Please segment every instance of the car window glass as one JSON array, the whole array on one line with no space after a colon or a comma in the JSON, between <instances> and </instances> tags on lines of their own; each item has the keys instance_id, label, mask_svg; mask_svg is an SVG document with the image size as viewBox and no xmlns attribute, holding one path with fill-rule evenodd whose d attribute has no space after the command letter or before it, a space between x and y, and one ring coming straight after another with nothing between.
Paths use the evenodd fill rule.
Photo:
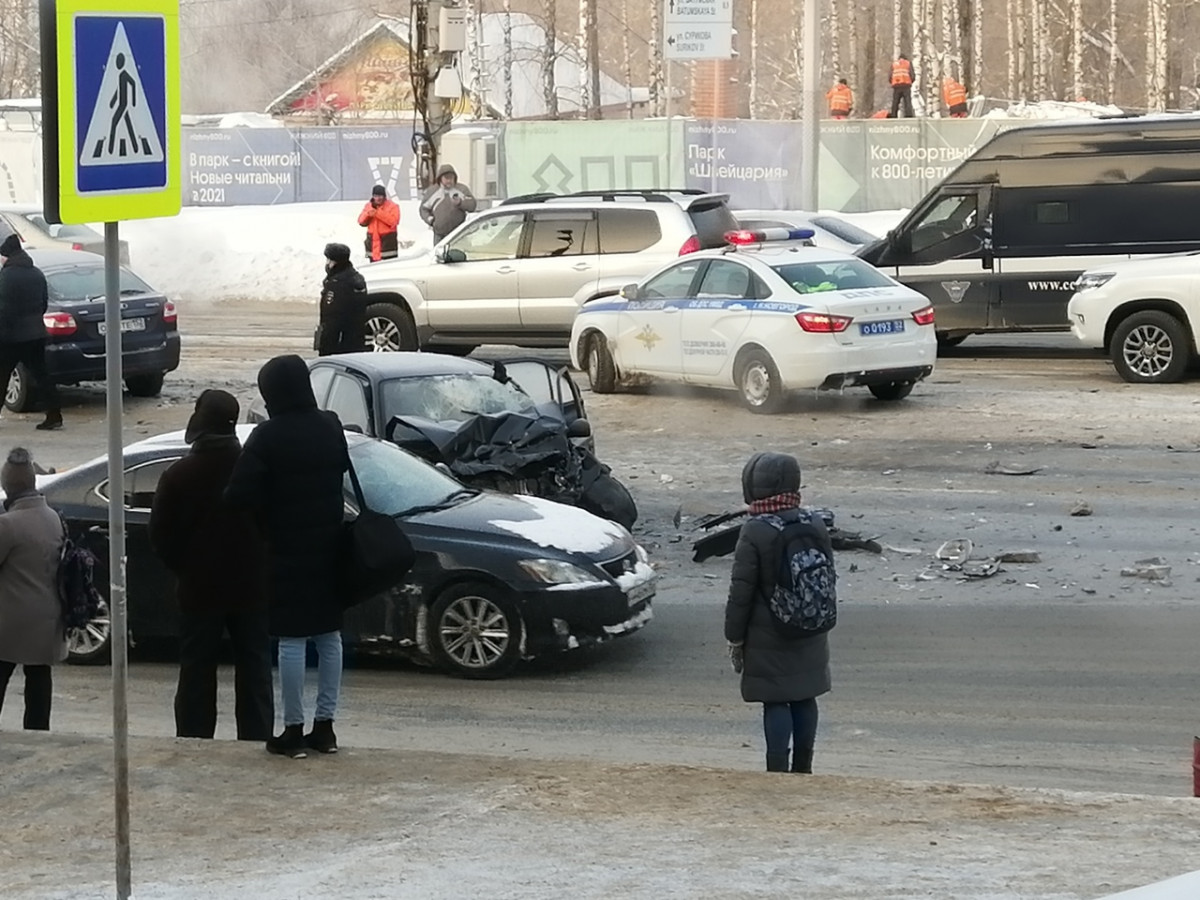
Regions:
<instances>
[{"instance_id":1,"label":"car window glass","mask_svg":"<svg viewBox=\"0 0 1200 900\"><path fill-rule=\"evenodd\" d=\"M774 271L798 293L802 294L894 286L894 282L870 264L852 259L783 264L773 266Z\"/></svg>"},{"instance_id":2,"label":"car window glass","mask_svg":"<svg viewBox=\"0 0 1200 900\"><path fill-rule=\"evenodd\" d=\"M977 212L977 195L972 193L965 195L950 195L940 198L926 213L912 230L912 252L919 252L959 234L973 230L976 226Z\"/></svg>"},{"instance_id":3,"label":"car window glass","mask_svg":"<svg viewBox=\"0 0 1200 900\"><path fill-rule=\"evenodd\" d=\"M53 228L53 235L59 239L74 238L87 238L92 239L100 237L97 232L85 225L70 225L66 224L54 225L48 224L42 215L35 213L29 213L23 217L41 231L51 235Z\"/></svg>"},{"instance_id":4,"label":"car window glass","mask_svg":"<svg viewBox=\"0 0 1200 900\"><path fill-rule=\"evenodd\" d=\"M702 248L707 249L723 247L725 243L724 236L727 232L740 229L737 220L723 201L715 204L697 204L688 209L688 213Z\"/></svg>"},{"instance_id":5,"label":"car window glass","mask_svg":"<svg viewBox=\"0 0 1200 900\"><path fill-rule=\"evenodd\" d=\"M574 398L570 380L564 368L557 368L552 365L534 360L516 360L504 363L508 375L537 404L549 403L570 404Z\"/></svg>"},{"instance_id":6,"label":"car window glass","mask_svg":"<svg viewBox=\"0 0 1200 900\"><path fill-rule=\"evenodd\" d=\"M124 471L124 487L125 507L129 509L149 511L161 476L178 458L174 457L130 467ZM109 482L106 480L96 487L96 493L104 499L109 500Z\"/></svg>"},{"instance_id":7,"label":"car window glass","mask_svg":"<svg viewBox=\"0 0 1200 900\"><path fill-rule=\"evenodd\" d=\"M380 393L384 416L389 422L393 416L426 418L436 421L462 421L471 415L526 411L534 405L532 398L512 382L504 384L485 374L459 374L416 377L389 380L382 383Z\"/></svg>"},{"instance_id":8,"label":"car window glass","mask_svg":"<svg viewBox=\"0 0 1200 900\"><path fill-rule=\"evenodd\" d=\"M596 252L596 223L590 214L539 214L533 216L528 254L529 258L539 258L582 255Z\"/></svg>"},{"instance_id":9,"label":"car window glass","mask_svg":"<svg viewBox=\"0 0 1200 900\"><path fill-rule=\"evenodd\" d=\"M103 266L77 266L69 268L53 269L45 273L50 299L69 302L103 298L106 290ZM153 289L127 269L120 269L120 289L122 293L154 293Z\"/></svg>"},{"instance_id":10,"label":"car window glass","mask_svg":"<svg viewBox=\"0 0 1200 900\"><path fill-rule=\"evenodd\" d=\"M647 282L639 292L639 296L646 299L679 299L691 296L691 287L702 261L692 260L676 265Z\"/></svg>"},{"instance_id":11,"label":"car window glass","mask_svg":"<svg viewBox=\"0 0 1200 900\"><path fill-rule=\"evenodd\" d=\"M325 400L336 370L329 366L316 366L310 372L310 381L316 401L321 408L325 408Z\"/></svg>"},{"instance_id":12,"label":"car window glass","mask_svg":"<svg viewBox=\"0 0 1200 900\"><path fill-rule=\"evenodd\" d=\"M463 490L463 486L450 476L389 443L371 440L351 443L350 457L362 488L366 504L372 511L388 515L398 515L418 507L426 507L442 503L455 493ZM357 506L351 482L346 476L343 488L347 503L353 508Z\"/></svg>"},{"instance_id":13,"label":"car window glass","mask_svg":"<svg viewBox=\"0 0 1200 900\"><path fill-rule=\"evenodd\" d=\"M461 232L447 244L446 248L461 251L466 261L479 260L499 260L516 258L521 238L525 213L501 214L480 218Z\"/></svg>"},{"instance_id":14,"label":"car window glass","mask_svg":"<svg viewBox=\"0 0 1200 900\"><path fill-rule=\"evenodd\" d=\"M600 252L604 254L633 253L646 250L661 240L662 234L657 216L652 210L634 209L601 209L598 214L599 220Z\"/></svg>"},{"instance_id":15,"label":"car window glass","mask_svg":"<svg viewBox=\"0 0 1200 900\"><path fill-rule=\"evenodd\" d=\"M349 375L339 373L334 376L333 382L325 408L336 413L344 427L355 426L366 434L369 429L369 418L364 386L359 380Z\"/></svg>"},{"instance_id":16,"label":"car window glass","mask_svg":"<svg viewBox=\"0 0 1200 900\"><path fill-rule=\"evenodd\" d=\"M697 294L699 298L730 298L739 299L747 297L752 282L751 273L745 266L727 260L714 260L710 264L701 281Z\"/></svg>"}]
</instances>

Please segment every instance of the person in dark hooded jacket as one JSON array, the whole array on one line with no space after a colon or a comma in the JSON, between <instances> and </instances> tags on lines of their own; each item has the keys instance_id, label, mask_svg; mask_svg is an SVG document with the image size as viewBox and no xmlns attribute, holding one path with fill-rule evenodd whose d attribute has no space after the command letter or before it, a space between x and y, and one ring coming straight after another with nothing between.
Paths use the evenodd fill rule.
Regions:
<instances>
[{"instance_id":1,"label":"person in dark hooded jacket","mask_svg":"<svg viewBox=\"0 0 1200 900\"><path fill-rule=\"evenodd\" d=\"M338 750L333 728L340 689L342 666L342 607L339 594L339 558L344 512L343 478L350 464L345 434L335 413L317 409L306 363L297 355L285 355L270 359L258 373L258 386L270 417L248 436L224 496L231 507L255 510L268 546L268 612L270 633L279 639L279 674L285 731L266 742L270 752L302 759L307 748L329 753ZM318 690L313 730L305 736L303 694L307 642L312 639L318 654Z\"/></svg>"},{"instance_id":2,"label":"person in dark hooded jacket","mask_svg":"<svg viewBox=\"0 0 1200 900\"><path fill-rule=\"evenodd\" d=\"M319 323L315 350L322 356L338 353L359 352L365 349L367 290L364 278L352 265L350 248L346 244L330 243L325 247L326 269L319 306Z\"/></svg>"},{"instance_id":3,"label":"person in dark hooded jacket","mask_svg":"<svg viewBox=\"0 0 1200 900\"><path fill-rule=\"evenodd\" d=\"M465 221L466 215L476 210L477 202L469 188L458 181L456 170L449 164L439 167L435 182L425 193L419 208L419 213L423 221L431 227L435 245Z\"/></svg>"},{"instance_id":4,"label":"person in dark hooded jacket","mask_svg":"<svg viewBox=\"0 0 1200 900\"><path fill-rule=\"evenodd\" d=\"M751 516L742 526L735 552L725 619L725 634L735 672L741 673L741 691L744 701L762 703L767 771L787 772L789 742L792 748L791 772L810 773L818 718L817 697L832 689L827 634L797 637L781 631L768 604L780 571L785 548L781 531L755 516L770 513L788 522L799 518L801 472L796 458L786 454L762 452L751 455L742 472L743 493ZM815 519L823 536L822 549L833 560L832 545L819 518Z\"/></svg>"},{"instance_id":5,"label":"person in dark hooded jacket","mask_svg":"<svg viewBox=\"0 0 1200 900\"><path fill-rule=\"evenodd\" d=\"M8 235L0 245L0 258L4 259L0 271L0 385L8 386L13 370L22 363L36 386L42 392L46 408L46 418L35 427L39 430L55 430L63 426L60 402L56 386L47 369L45 355L47 336L44 317L48 304L48 286L44 275L21 245L16 233Z\"/></svg>"}]
</instances>

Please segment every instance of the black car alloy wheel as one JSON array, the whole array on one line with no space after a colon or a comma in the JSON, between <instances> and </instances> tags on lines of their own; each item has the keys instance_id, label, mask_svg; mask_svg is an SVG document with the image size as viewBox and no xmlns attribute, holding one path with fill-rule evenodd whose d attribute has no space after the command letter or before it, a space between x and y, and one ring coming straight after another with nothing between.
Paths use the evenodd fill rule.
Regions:
<instances>
[{"instance_id":1,"label":"black car alloy wheel","mask_svg":"<svg viewBox=\"0 0 1200 900\"><path fill-rule=\"evenodd\" d=\"M97 664L107 661L109 655L112 629L109 608L106 601L101 601L98 615L81 628L69 630L67 634L68 662L76 664Z\"/></svg>"},{"instance_id":2,"label":"black car alloy wheel","mask_svg":"<svg viewBox=\"0 0 1200 900\"><path fill-rule=\"evenodd\" d=\"M436 662L447 671L461 677L485 679L502 677L510 672L520 659L523 631L523 624L514 604L500 587L482 582L471 582L452 586L442 593L432 605L429 618L429 633L431 650Z\"/></svg>"}]
</instances>

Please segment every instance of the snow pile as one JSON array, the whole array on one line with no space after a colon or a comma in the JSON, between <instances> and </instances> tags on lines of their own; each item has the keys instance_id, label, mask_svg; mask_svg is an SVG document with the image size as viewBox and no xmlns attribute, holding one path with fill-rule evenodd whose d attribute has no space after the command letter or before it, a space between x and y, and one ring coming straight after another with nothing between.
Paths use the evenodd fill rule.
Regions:
<instances>
[{"instance_id":1,"label":"snow pile","mask_svg":"<svg viewBox=\"0 0 1200 900\"><path fill-rule=\"evenodd\" d=\"M364 245L365 229L356 224L363 202L345 201L341 202L219 208L184 208L178 217L125 222L121 226L121 236L129 241L132 268L152 285L172 296L187 300L225 300L242 299L316 302L323 274L325 243L336 241L350 245L357 266L365 263ZM415 200L401 203L400 242L413 242L413 247L400 253L417 253L433 245L430 230L420 221Z\"/></svg>"},{"instance_id":2,"label":"snow pile","mask_svg":"<svg viewBox=\"0 0 1200 900\"><path fill-rule=\"evenodd\" d=\"M1021 102L1004 109L993 109L984 114L983 118L1002 119L1021 119L1054 120L1074 119L1124 115L1124 111L1116 106L1085 101L1070 102L1064 101L1045 100L1036 102Z\"/></svg>"}]
</instances>

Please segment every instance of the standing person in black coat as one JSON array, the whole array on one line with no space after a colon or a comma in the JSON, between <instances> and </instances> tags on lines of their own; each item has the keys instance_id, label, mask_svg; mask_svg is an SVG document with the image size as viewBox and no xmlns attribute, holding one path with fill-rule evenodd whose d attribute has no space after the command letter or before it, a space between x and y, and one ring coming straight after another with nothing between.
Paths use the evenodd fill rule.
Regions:
<instances>
[{"instance_id":1,"label":"standing person in black coat","mask_svg":"<svg viewBox=\"0 0 1200 900\"><path fill-rule=\"evenodd\" d=\"M192 449L164 473L156 490L149 525L149 537L154 550L176 577L180 616L180 671L175 703L177 737L214 738L217 719L217 674L222 638L228 632L234 653L237 739L263 741L271 737L274 720L263 547L257 527L250 513L227 507L222 496L242 450L235 431L240 409L236 398L222 390L205 390L200 394L184 435Z\"/></svg>"},{"instance_id":2,"label":"standing person in black coat","mask_svg":"<svg viewBox=\"0 0 1200 900\"><path fill-rule=\"evenodd\" d=\"M279 639L279 674L285 731L266 742L271 753L303 759L307 748L327 753L338 750L333 727L340 690L342 667L342 607L339 594L338 569L344 511L343 479L350 463L345 435L335 413L318 410L305 363L299 356L289 355L270 359L258 373L258 386L270 417L249 435L224 496L233 507L255 510L269 547L269 632ZM307 641L314 642L318 656L318 690L313 730L305 736L303 695Z\"/></svg>"},{"instance_id":3,"label":"standing person in black coat","mask_svg":"<svg viewBox=\"0 0 1200 900\"><path fill-rule=\"evenodd\" d=\"M48 372L45 357L47 334L43 317L48 307L48 289L45 277L22 247L19 239L14 232L0 242L0 258L4 259L0 271L0 388L7 389L13 370L20 364L24 365L34 384L42 393L46 408L46 418L35 427L39 430L56 430L63 426L60 402L56 386Z\"/></svg>"},{"instance_id":4,"label":"standing person in black coat","mask_svg":"<svg viewBox=\"0 0 1200 900\"><path fill-rule=\"evenodd\" d=\"M802 637L789 636L778 626L768 604L780 572L785 548L782 533L766 521L752 518L743 524L736 547L725 619L725 634L735 672L741 673L741 691L744 701L763 703L767 771L787 772L789 742L793 749L791 772L810 773L818 718L817 697L832 689L827 634ZM751 516L772 513L787 522L799 518L801 470L795 457L777 453L756 453L747 462L742 473L743 491ZM821 547L832 561L833 554L827 533Z\"/></svg>"},{"instance_id":5,"label":"standing person in black coat","mask_svg":"<svg viewBox=\"0 0 1200 900\"><path fill-rule=\"evenodd\" d=\"M339 243L330 243L325 247L326 271L319 307L319 323L315 348L321 357L337 353L357 352L365 349L367 291L364 278L352 265L350 247Z\"/></svg>"}]
</instances>

